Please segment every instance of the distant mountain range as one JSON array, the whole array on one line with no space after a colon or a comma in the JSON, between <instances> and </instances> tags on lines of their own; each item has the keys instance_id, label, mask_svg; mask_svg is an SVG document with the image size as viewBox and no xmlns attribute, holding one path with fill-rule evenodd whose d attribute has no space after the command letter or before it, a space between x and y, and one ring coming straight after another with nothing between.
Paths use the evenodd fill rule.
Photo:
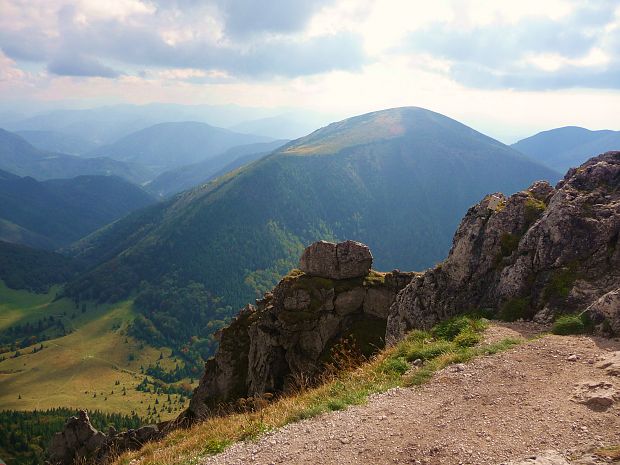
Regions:
<instances>
[{"instance_id":1,"label":"distant mountain range","mask_svg":"<svg viewBox=\"0 0 620 465\"><path fill-rule=\"evenodd\" d=\"M516 192L537 179L557 180L560 174L533 161L507 146L443 115L419 108L397 108L368 114L337 122L284 146L273 153L228 175L123 219L72 246L69 253L89 262L95 268L67 286L68 293L106 300L122 298L137 288L141 280L156 285L165 281L181 288L195 282L205 286L210 295L223 297L222 304L238 307L272 286L277 279L294 265L305 245L317 239L356 239L368 244L375 254L375 266L379 269L425 269L446 256L457 221L471 205L489 191Z\"/></svg>"},{"instance_id":2,"label":"distant mountain range","mask_svg":"<svg viewBox=\"0 0 620 465\"><path fill-rule=\"evenodd\" d=\"M106 157L121 161L140 164L158 173L175 168L200 162L216 157L232 147L249 144L272 141L266 137L237 133L198 122L168 122L154 125L130 134L109 145L101 147L87 154L87 156Z\"/></svg>"},{"instance_id":3,"label":"distant mountain range","mask_svg":"<svg viewBox=\"0 0 620 465\"><path fill-rule=\"evenodd\" d=\"M77 136L54 131L34 130L26 130L22 131L16 131L15 133L37 148L44 151L50 152L63 153L71 155L79 155L94 150L97 146L96 144L88 141Z\"/></svg>"},{"instance_id":4,"label":"distant mountain range","mask_svg":"<svg viewBox=\"0 0 620 465\"><path fill-rule=\"evenodd\" d=\"M593 156L612 150L620 150L620 131L602 130L592 131L581 127L569 126L545 131L519 141L512 145L513 148L554 169L563 172L572 167L577 167Z\"/></svg>"},{"instance_id":5,"label":"distant mountain range","mask_svg":"<svg viewBox=\"0 0 620 465\"><path fill-rule=\"evenodd\" d=\"M142 189L120 178L113 176L81 176L69 179L57 179L40 182L30 177L20 177L4 171L0 171L0 240L53 250L77 240L136 209L152 204L155 200Z\"/></svg>"},{"instance_id":6,"label":"distant mountain range","mask_svg":"<svg viewBox=\"0 0 620 465\"><path fill-rule=\"evenodd\" d=\"M21 137L10 132L0 129L0 169L5 170L13 174L21 176L30 176L36 179L41 180L60 178L69 178L84 175L116 175L135 183L140 184L152 178L153 174L146 168L138 164L128 163L101 157L86 159L76 156L40 150L34 147Z\"/></svg>"},{"instance_id":7,"label":"distant mountain range","mask_svg":"<svg viewBox=\"0 0 620 465\"><path fill-rule=\"evenodd\" d=\"M236 146L215 157L207 159L197 163L180 167L163 173L145 187L149 192L161 197L166 197L205 183L219 176L234 170L246 164L256 160L264 156L288 142L284 140L278 140L271 142L267 142Z\"/></svg>"},{"instance_id":8,"label":"distant mountain range","mask_svg":"<svg viewBox=\"0 0 620 465\"><path fill-rule=\"evenodd\" d=\"M9 106L0 102L0 126L12 131L49 131L79 138L97 146L108 145L129 134L159 123L190 121L201 122L238 132L256 134L277 139L296 137L324 124L331 118L308 111L297 111L293 112L280 109L241 107L234 105L188 105L157 103L142 105L121 104L85 109L63 109L40 111L34 114L31 108L29 117L14 110L14 106ZM46 146L41 146L47 150L53 150ZM26 106L22 105L20 112Z\"/></svg>"}]
</instances>

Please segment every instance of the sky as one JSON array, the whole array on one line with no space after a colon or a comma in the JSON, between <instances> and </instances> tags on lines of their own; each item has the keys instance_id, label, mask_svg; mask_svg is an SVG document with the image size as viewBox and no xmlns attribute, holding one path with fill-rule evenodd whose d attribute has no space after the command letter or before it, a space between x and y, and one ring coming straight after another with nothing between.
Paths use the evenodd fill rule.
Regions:
<instances>
[{"instance_id":1,"label":"sky","mask_svg":"<svg viewBox=\"0 0 620 465\"><path fill-rule=\"evenodd\" d=\"M620 1L526 0L423 0L0 0L0 100L4 103L27 99L41 103L79 101L86 106L101 102L209 104L233 104L252 107L300 109L344 117L385 108L414 105L443 113L507 142L553 127L577 125L595 129L620 129Z\"/></svg>"}]
</instances>

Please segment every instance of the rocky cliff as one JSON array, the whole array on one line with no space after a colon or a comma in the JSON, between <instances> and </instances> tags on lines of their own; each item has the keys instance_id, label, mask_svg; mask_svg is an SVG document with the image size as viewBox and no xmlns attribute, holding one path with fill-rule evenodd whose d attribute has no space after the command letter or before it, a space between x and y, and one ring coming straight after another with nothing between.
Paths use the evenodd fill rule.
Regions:
<instances>
[{"instance_id":1,"label":"rocky cliff","mask_svg":"<svg viewBox=\"0 0 620 465\"><path fill-rule=\"evenodd\" d=\"M294 270L280 281L277 286L255 305L247 305L232 323L219 334L220 344L215 357L206 363L204 375L193 395L190 406L181 418L191 420L209 415L217 405L245 397L285 391L295 383L295 377L302 376L310 379L318 374L329 360L332 347L344 338L351 338L362 353L369 355L383 346L388 311L398 292L408 284L414 274L397 272L382 273L371 270L372 256L365 245L351 241L336 244L320 241L308 247L302 257L299 270Z\"/></svg>"},{"instance_id":2,"label":"rocky cliff","mask_svg":"<svg viewBox=\"0 0 620 465\"><path fill-rule=\"evenodd\" d=\"M474 310L484 310L508 320L523 318L549 322L558 314L586 312L600 332L620 332L620 152L608 152L592 159L575 169L571 169L555 188L544 182L537 182L528 189L507 198L499 193L488 196L468 211L456 232L448 258L435 268L416 276L399 295L389 311L386 335L388 341L397 341L413 328L428 328L440 321L456 314Z\"/></svg>"},{"instance_id":3,"label":"rocky cliff","mask_svg":"<svg viewBox=\"0 0 620 465\"><path fill-rule=\"evenodd\" d=\"M164 424L144 426L138 429L117 433L112 427L106 434L95 429L92 425L86 411L80 411L77 416L68 419L62 432L55 433L48 451L49 459L48 463L52 465L71 465L77 463L105 463L109 457L113 457L117 454L127 450L137 449L143 446L146 442L162 437Z\"/></svg>"}]
</instances>

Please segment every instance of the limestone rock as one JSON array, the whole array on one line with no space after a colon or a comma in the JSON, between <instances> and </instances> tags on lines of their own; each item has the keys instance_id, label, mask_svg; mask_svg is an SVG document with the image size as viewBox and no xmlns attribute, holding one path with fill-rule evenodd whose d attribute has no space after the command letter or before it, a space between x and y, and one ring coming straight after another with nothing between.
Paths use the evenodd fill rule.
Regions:
<instances>
[{"instance_id":1,"label":"limestone rock","mask_svg":"<svg viewBox=\"0 0 620 465\"><path fill-rule=\"evenodd\" d=\"M95 429L92 425L86 411L79 411L78 415L67 420L63 431L55 434L48 450L49 463L56 465L71 465L75 463L96 462L104 462L111 452L117 454L127 450L139 448L147 442L161 436L161 431L157 425L150 425L134 430L118 433L114 428L110 428L108 435Z\"/></svg>"},{"instance_id":2,"label":"limestone rock","mask_svg":"<svg viewBox=\"0 0 620 465\"><path fill-rule=\"evenodd\" d=\"M204 375L194 393L188 409L179 419L191 421L214 414L219 404L233 402L238 399L285 391L298 384L301 379L308 380L319 374L330 357L332 347L344 338L352 337L359 350L368 355L383 346L387 313L398 292L408 284L414 274L398 272L382 273L365 269L363 276L339 280L308 274L296 269L281 280L276 287L254 306L244 308L232 323L220 332L220 344L215 356L206 363ZM345 242L344 251L358 249L357 243ZM315 243L312 247L317 249L332 247L327 243Z\"/></svg>"},{"instance_id":3,"label":"limestone rock","mask_svg":"<svg viewBox=\"0 0 620 465\"><path fill-rule=\"evenodd\" d=\"M350 240L336 244L324 241L319 241L312 244L305 249L300 260L300 269L309 275L332 279L347 279L365 276L369 273L373 259L369 248L365 245L361 243Z\"/></svg>"},{"instance_id":4,"label":"limestone rock","mask_svg":"<svg viewBox=\"0 0 620 465\"><path fill-rule=\"evenodd\" d=\"M525 458L520 460L508 462L508 465L571 465L562 455L555 451L545 451L545 452Z\"/></svg>"},{"instance_id":5,"label":"limestone rock","mask_svg":"<svg viewBox=\"0 0 620 465\"><path fill-rule=\"evenodd\" d=\"M77 457L90 458L95 457L106 442L107 438L105 434L98 431L93 427L86 411L82 410L74 417L69 418L65 425L64 430L54 435L48 452L51 463L67 465L72 464Z\"/></svg>"},{"instance_id":6,"label":"limestone rock","mask_svg":"<svg viewBox=\"0 0 620 465\"><path fill-rule=\"evenodd\" d=\"M614 376L620 376L620 351L615 351L605 357L600 361L595 366L605 371L607 375Z\"/></svg>"},{"instance_id":7,"label":"limestone rock","mask_svg":"<svg viewBox=\"0 0 620 465\"><path fill-rule=\"evenodd\" d=\"M597 327L598 332L605 333L620 334L620 288L618 288L605 294L589 306L586 311Z\"/></svg>"},{"instance_id":8,"label":"limestone rock","mask_svg":"<svg viewBox=\"0 0 620 465\"><path fill-rule=\"evenodd\" d=\"M587 381L579 383L576 387L573 399L577 402L582 403L591 409L597 411L604 411L611 407L616 401L620 400L620 394L614 387L612 383L605 381Z\"/></svg>"},{"instance_id":9,"label":"limestone rock","mask_svg":"<svg viewBox=\"0 0 620 465\"><path fill-rule=\"evenodd\" d=\"M538 320L547 322L560 313L581 312L592 305L589 310L599 325L617 332L620 328L617 291L620 287L620 152L609 152L591 159L576 169L571 169L555 188L540 180L530 187L507 198L498 193L487 196L467 212L455 234L448 258L437 267L415 277L399 295L389 311L386 339L390 343L401 339L410 330L416 328L427 329L438 322L460 313L484 308L509 319L531 319L536 315Z\"/></svg>"}]
</instances>

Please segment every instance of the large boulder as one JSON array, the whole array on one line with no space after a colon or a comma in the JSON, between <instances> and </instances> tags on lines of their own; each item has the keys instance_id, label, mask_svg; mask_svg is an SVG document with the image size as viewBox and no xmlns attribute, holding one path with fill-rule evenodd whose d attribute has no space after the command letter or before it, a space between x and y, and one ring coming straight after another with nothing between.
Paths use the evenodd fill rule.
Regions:
<instances>
[{"instance_id":1,"label":"large boulder","mask_svg":"<svg viewBox=\"0 0 620 465\"><path fill-rule=\"evenodd\" d=\"M189 409L178 419L193 421L216 413L219 405L233 402L239 399L286 391L299 384L300 380L311 380L320 373L330 361L332 348L344 339L349 339L362 354L369 355L383 346L384 342L387 313L398 292L406 286L414 274L398 272L382 273L365 269L364 275L345 279L337 279L314 275L295 270L281 280L275 288L255 305L247 305L229 326L219 333L219 347L214 357L206 362L204 374L192 397ZM360 249L356 243L351 242L342 248L343 256L355 256ZM327 243L316 243L314 249L325 248ZM354 250L353 255L343 252ZM369 252L361 256L371 257Z\"/></svg>"},{"instance_id":2,"label":"large boulder","mask_svg":"<svg viewBox=\"0 0 620 465\"><path fill-rule=\"evenodd\" d=\"M607 293L598 299L587 308L586 312L594 323L598 332L606 335L611 334L620 334L620 288Z\"/></svg>"},{"instance_id":3,"label":"large boulder","mask_svg":"<svg viewBox=\"0 0 620 465\"><path fill-rule=\"evenodd\" d=\"M332 242L320 241L313 243L305 249L300 260L300 269L308 275L338 280L343 279L347 279L365 276L369 273L372 263L373 257L368 247L362 243L349 240L337 244Z\"/></svg>"},{"instance_id":4,"label":"large boulder","mask_svg":"<svg viewBox=\"0 0 620 465\"><path fill-rule=\"evenodd\" d=\"M399 295L389 311L386 339L391 342L397 341L413 328L428 328L440 321L460 313L483 309L507 319L532 318L536 315L550 319L561 313L582 312L600 298L589 310L600 327L619 332L617 289L620 285L620 152L609 152L589 160L577 169L571 169L555 189L545 182L537 182L528 189L508 197L498 194L489 195L469 210L456 231L449 256L442 264L416 277Z\"/></svg>"}]
</instances>

